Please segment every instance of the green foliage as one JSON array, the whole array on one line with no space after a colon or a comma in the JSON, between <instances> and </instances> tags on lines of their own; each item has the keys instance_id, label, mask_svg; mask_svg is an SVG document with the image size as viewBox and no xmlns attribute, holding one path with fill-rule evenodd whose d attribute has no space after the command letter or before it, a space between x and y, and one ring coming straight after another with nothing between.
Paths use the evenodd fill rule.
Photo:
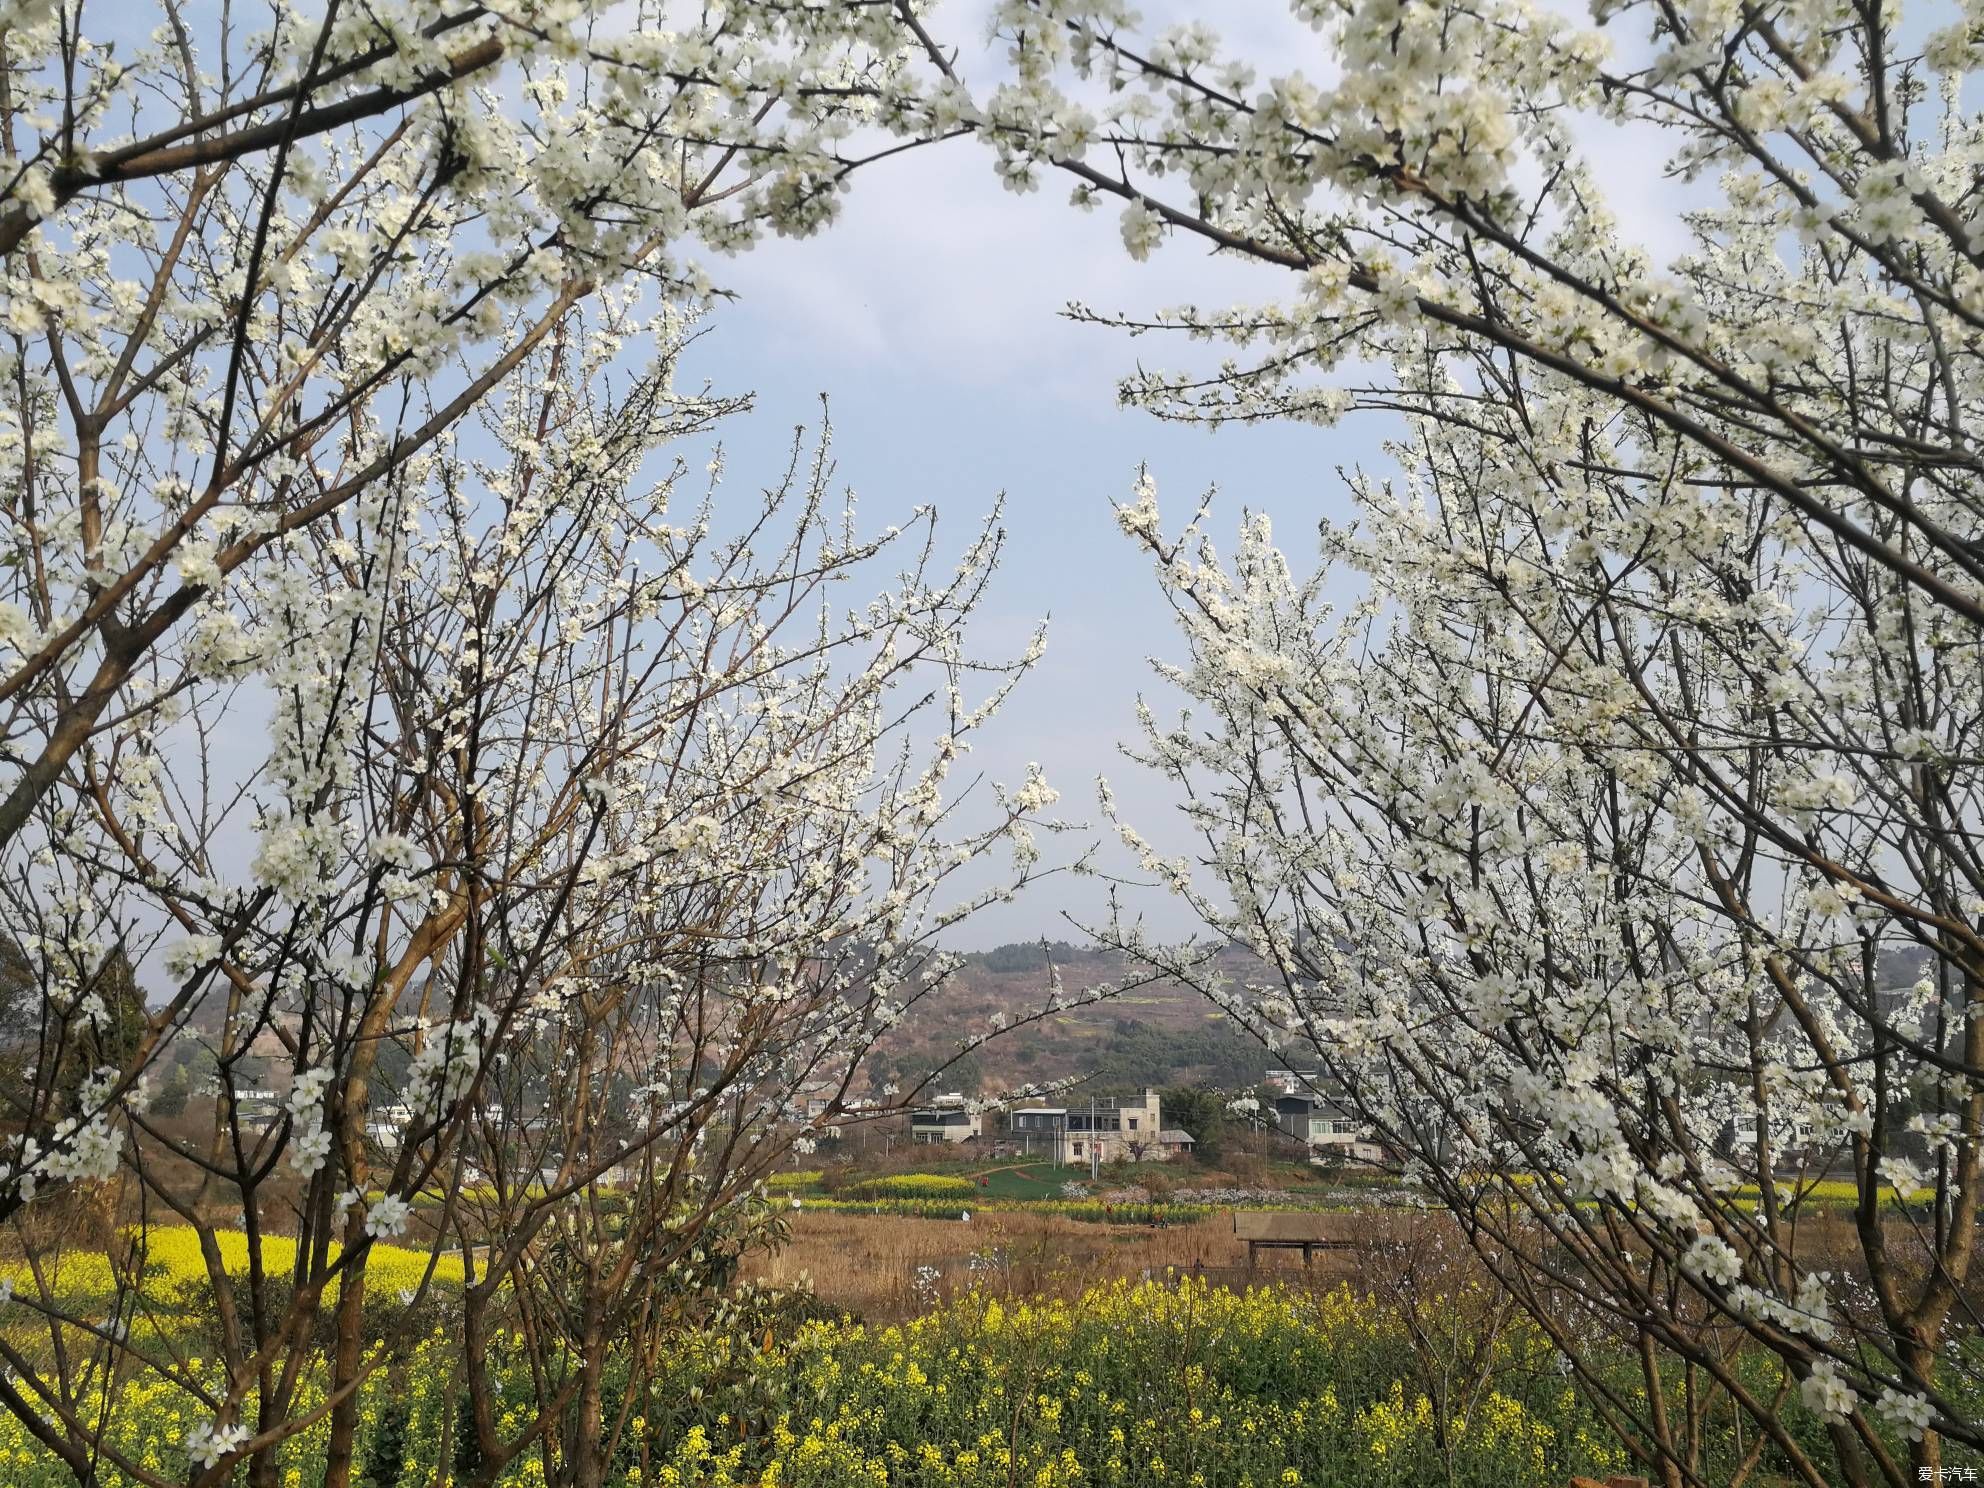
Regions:
<instances>
[{"instance_id":1,"label":"green foliage","mask_svg":"<svg viewBox=\"0 0 1984 1488\"><path fill-rule=\"evenodd\" d=\"M957 1091L974 1095L981 1089L984 1079L984 1068L980 1052L975 1050L950 1061L944 1068L935 1087L947 1091Z\"/></svg>"},{"instance_id":2,"label":"green foliage","mask_svg":"<svg viewBox=\"0 0 1984 1488\"><path fill-rule=\"evenodd\" d=\"M1093 1060L1102 1083L1131 1089L1160 1088L1177 1079L1182 1071L1198 1071L1201 1083L1226 1086L1249 1085L1259 1079L1264 1055L1259 1043L1238 1033L1224 1020L1205 1022L1187 1029L1163 1028L1133 1017L1119 1017L1114 1021ZM1174 1124L1167 1102L1165 1125Z\"/></svg>"},{"instance_id":3,"label":"green foliage","mask_svg":"<svg viewBox=\"0 0 1984 1488\"><path fill-rule=\"evenodd\" d=\"M1054 965L1062 965L1096 955L1093 949L1081 948L1063 941L1006 943L989 951L969 954L967 960L994 973L1008 973L1036 971L1045 975L1050 957Z\"/></svg>"},{"instance_id":4,"label":"green foliage","mask_svg":"<svg viewBox=\"0 0 1984 1488\"><path fill-rule=\"evenodd\" d=\"M0 935L0 1112L26 1119L35 1092L53 1087L53 1109L39 1113L44 1119L74 1113L81 1084L99 1067L126 1068L139 1048L148 1021L144 995L131 962L121 946L114 948L80 989L80 996L94 996L103 1010L98 1018L75 1018L66 1025L46 1019L40 966L13 939Z\"/></svg>"},{"instance_id":5,"label":"green foliage","mask_svg":"<svg viewBox=\"0 0 1984 1488\"><path fill-rule=\"evenodd\" d=\"M1222 1137L1227 1123L1227 1098L1224 1093L1205 1084L1165 1088L1160 1094L1164 1125L1185 1130L1195 1139L1195 1155L1202 1160L1213 1160L1219 1155Z\"/></svg>"},{"instance_id":6,"label":"green foliage","mask_svg":"<svg viewBox=\"0 0 1984 1488\"><path fill-rule=\"evenodd\" d=\"M397 1488L406 1467L407 1433L409 1413L404 1401L396 1398L388 1401L381 1409L361 1462L359 1482L362 1488Z\"/></svg>"},{"instance_id":7,"label":"green foliage","mask_svg":"<svg viewBox=\"0 0 1984 1488\"><path fill-rule=\"evenodd\" d=\"M167 1070L151 1103L151 1114L161 1117L172 1117L184 1114L190 1092L190 1084L184 1064L175 1063Z\"/></svg>"}]
</instances>

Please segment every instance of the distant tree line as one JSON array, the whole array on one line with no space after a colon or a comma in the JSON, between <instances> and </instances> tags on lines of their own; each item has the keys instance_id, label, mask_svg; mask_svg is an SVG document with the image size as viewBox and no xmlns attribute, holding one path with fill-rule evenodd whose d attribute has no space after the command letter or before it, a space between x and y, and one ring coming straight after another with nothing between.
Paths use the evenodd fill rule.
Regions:
<instances>
[{"instance_id":1,"label":"distant tree line","mask_svg":"<svg viewBox=\"0 0 1984 1488\"><path fill-rule=\"evenodd\" d=\"M1064 964L1070 961L1093 958L1103 953L1098 948L1091 946L1078 946L1065 941L1036 941L1005 943L988 951L969 953L966 959L972 964L994 973L1007 973L1045 970L1049 963Z\"/></svg>"}]
</instances>

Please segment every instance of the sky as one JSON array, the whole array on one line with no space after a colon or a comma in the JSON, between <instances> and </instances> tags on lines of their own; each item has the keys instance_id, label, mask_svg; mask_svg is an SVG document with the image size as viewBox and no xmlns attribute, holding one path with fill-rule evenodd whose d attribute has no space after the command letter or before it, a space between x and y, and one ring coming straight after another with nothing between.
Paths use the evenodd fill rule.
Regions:
<instances>
[{"instance_id":1,"label":"sky","mask_svg":"<svg viewBox=\"0 0 1984 1488\"><path fill-rule=\"evenodd\" d=\"M1381 464L1386 426L1376 420L1325 430L1292 426L1205 431L1117 407L1115 381L1139 360L1175 366L1196 347L1071 323L1060 312L1071 298L1106 312L1274 295L1278 277L1213 260L1194 245L1172 243L1141 265L1123 252L1114 211L1076 211L1058 182L1020 198L1000 187L983 147L961 140L858 173L841 221L815 240L772 240L712 270L737 300L715 313L686 370L722 391L756 390L756 408L722 430L731 498L777 477L795 424L818 428L823 393L830 402L839 481L857 491L864 520L879 528L924 502L936 506L956 545L1003 493L1009 550L978 633L986 652L1015 653L1040 618L1049 620L1047 654L980 742L969 764L990 779L1017 783L1034 760L1063 795L1055 813L1095 828L1042 841L1049 861L1105 838L1103 862L1120 871L1134 867L1098 819L1093 782L1106 774L1127 817L1168 851L1185 848L1164 784L1121 757L1118 742L1135 736L1138 693L1170 711L1148 659L1183 653L1145 555L1118 531L1111 509L1147 463L1174 528L1209 487L1219 488L1214 532L1234 530L1244 509L1268 511L1297 562L1312 551L1315 522L1350 513L1340 466ZM974 917L950 936L961 950L1044 936L1080 939L1067 917L1092 922L1105 907L1099 882L1062 875ZM1170 934L1189 933L1177 906L1155 891L1138 899Z\"/></svg>"},{"instance_id":2,"label":"sky","mask_svg":"<svg viewBox=\"0 0 1984 1488\"><path fill-rule=\"evenodd\" d=\"M1126 817L1165 852L1191 849L1165 784L1121 756L1142 693L1166 718L1178 703L1152 673L1151 658L1181 658L1183 648L1145 558L1117 529L1111 510L1147 464L1173 531L1208 487L1219 490L1212 530L1229 541L1244 511L1265 511L1298 571L1313 562L1315 524L1352 515L1343 470L1390 471L1382 444L1399 430L1389 417L1355 414L1332 429L1287 425L1212 430L1174 425L1116 405L1116 380L1140 365L1203 365L1204 348L1073 323L1061 313L1070 300L1104 313L1287 297L1284 274L1211 256L1195 241L1174 237L1142 264L1123 251L1116 210L1081 211L1068 204L1068 183L1047 173L1038 192L1018 197L1001 187L984 146L964 140L917 151L856 173L839 222L813 240L770 240L711 267L714 280L737 297L718 311L685 370L723 392L756 391L756 408L721 431L733 497L780 474L795 424L817 429L823 393L830 402L840 481L857 491L865 518L880 527L925 501L937 506L958 542L1002 494L1011 548L979 633L989 649L1018 650L1038 618L1049 618L1047 656L980 742L970 763L988 778L1015 783L1035 760L1062 793L1062 818L1093 825L1046 844L1065 859L1097 841L1105 868L1133 874L1134 864L1098 819L1093 782L1106 774ZM1663 259L1679 249L1678 210L1688 189L1663 178L1653 142L1594 120L1584 139L1627 231ZM1104 912L1104 884L1065 875L975 917L951 936L962 950L1044 936L1073 939ZM1297 70L1322 81L1333 71L1322 41L1266 0L1222 13L1217 29L1266 76ZM979 45L984 3L946 5L968 75L998 72L1000 50ZM1154 888L1130 899L1167 938L1193 933L1182 907ZM1146 33L1194 15L1192 7L1165 0L1144 6Z\"/></svg>"}]
</instances>

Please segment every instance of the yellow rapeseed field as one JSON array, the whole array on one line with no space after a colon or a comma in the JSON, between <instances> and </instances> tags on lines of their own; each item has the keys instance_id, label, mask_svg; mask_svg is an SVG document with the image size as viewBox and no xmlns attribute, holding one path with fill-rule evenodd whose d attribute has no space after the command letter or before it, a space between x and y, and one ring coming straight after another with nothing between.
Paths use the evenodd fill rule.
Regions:
<instances>
[{"instance_id":1,"label":"yellow rapeseed field","mask_svg":"<svg viewBox=\"0 0 1984 1488\"><path fill-rule=\"evenodd\" d=\"M1400 1336L1345 1289L1319 1296L1265 1287L1239 1295L1186 1280L1098 1286L1074 1300L1010 1301L976 1293L901 1326L872 1328L848 1320L807 1322L777 1339L708 1333L686 1335L634 1418L615 1482L681 1488L1004 1488L1016 1481L1034 1488L1344 1488L1440 1481L1461 1488L1555 1488L1573 1471L1601 1472L1624 1462L1591 1428L1571 1392L1541 1365L1536 1339L1512 1332L1497 1344L1497 1368L1525 1389L1490 1388L1432 1432L1435 1404L1411 1381ZM446 1325L431 1329L375 1375L360 1398L364 1481L382 1488L422 1488L433 1481L458 1389L455 1341ZM107 1414L117 1450L167 1476L185 1469L185 1439L206 1417L187 1389L148 1373L118 1384ZM0 1480L13 1488L53 1488L69 1478L12 1418L0 1417ZM313 1488L323 1472L322 1424L286 1444L280 1457L285 1488ZM154 1236L150 1265L185 1282L205 1276L191 1233ZM527 1426L530 1392L521 1361L499 1348L506 1429ZM510 1464L504 1484L541 1484L546 1463L535 1451ZM64 1285L108 1283L79 1253L64 1263ZM406 1250L374 1258L376 1278L425 1260ZM186 1368L208 1388L220 1385L219 1368L196 1357ZM239 1237L228 1243L230 1270L246 1261ZM306 1381L304 1408L321 1398L321 1380ZM264 1258L281 1266L290 1256L271 1240Z\"/></svg>"},{"instance_id":2,"label":"yellow rapeseed field","mask_svg":"<svg viewBox=\"0 0 1984 1488\"><path fill-rule=\"evenodd\" d=\"M142 1260L141 1289L175 1297L209 1284L209 1270L197 1230L185 1225L147 1226L140 1246L122 1266ZM42 1266L52 1296L68 1310L81 1301L97 1302L111 1297L117 1289L117 1270L103 1249L57 1250ZM374 1243L367 1259L368 1286L394 1292L418 1288L431 1261L428 1252ZM249 1238L240 1231L220 1231L212 1237L227 1275L241 1277L249 1271ZM260 1245L263 1270L272 1276L288 1276L294 1271L296 1243L288 1237L263 1236ZM28 1299L39 1294L34 1272L23 1262L0 1263L0 1276L16 1294ZM444 1254L433 1258L433 1282L459 1285L464 1271L459 1256ZM334 1261L341 1249L333 1244L330 1254ZM327 1295L336 1296L335 1283Z\"/></svg>"}]
</instances>

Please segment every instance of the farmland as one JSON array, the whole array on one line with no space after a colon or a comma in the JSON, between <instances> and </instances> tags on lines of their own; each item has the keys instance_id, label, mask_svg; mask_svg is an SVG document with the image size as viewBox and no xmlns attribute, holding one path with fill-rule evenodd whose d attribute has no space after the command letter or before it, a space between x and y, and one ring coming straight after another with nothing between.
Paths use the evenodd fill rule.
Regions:
<instances>
[{"instance_id":1,"label":"farmland","mask_svg":"<svg viewBox=\"0 0 1984 1488\"><path fill-rule=\"evenodd\" d=\"M1224 1215L1162 1230L1075 1222L1034 1207L964 1223L824 1213L802 1215L788 1247L756 1263L745 1314L677 1336L664 1367L630 1403L609 1481L616 1485L959 1488L1231 1485L1235 1488L1369 1488L1437 1481L1465 1488L1556 1488L1573 1473L1605 1473L1629 1465L1546 1337L1456 1270L1435 1296L1372 1288L1352 1268L1282 1269L1256 1286L1229 1285L1238 1255ZM477 1463L460 1438L446 1333L461 1271L442 1271L414 1329L380 1336L360 1399L359 1481L377 1488L422 1488L449 1476L475 1481ZM149 1317L144 1348L180 1356L213 1389L211 1311L197 1304L206 1278L188 1232L164 1229L151 1242L146 1294L183 1300L178 1311ZM140 1378L120 1388L113 1445L131 1460L169 1476L179 1472L204 1406L186 1387ZM69 1472L10 1419L0 1420L0 1460L9 1488L54 1488ZM306 1428L281 1446L283 1483L313 1483L323 1472L324 1431ZM103 1291L109 1273L79 1250L48 1283L72 1302ZM1708 1422L1706 1460L1726 1474L1754 1443ZM533 1451L502 1467L490 1482L521 1485L545 1482L545 1458ZM522 1351L497 1348L499 1395L524 1398ZM6 1339L27 1347L36 1327L23 1298L7 1314ZM1372 1215L1382 1243L1414 1254L1411 1226ZM1617 1387L1630 1397L1635 1363L1623 1346L1609 1356ZM416 1276L411 1252L385 1250L374 1265ZM1822 1423L1792 1406L1786 1419L1801 1436L1822 1432ZM278 1268L286 1256L272 1240L263 1261ZM247 1256L237 1245L227 1259L237 1275Z\"/></svg>"}]
</instances>

